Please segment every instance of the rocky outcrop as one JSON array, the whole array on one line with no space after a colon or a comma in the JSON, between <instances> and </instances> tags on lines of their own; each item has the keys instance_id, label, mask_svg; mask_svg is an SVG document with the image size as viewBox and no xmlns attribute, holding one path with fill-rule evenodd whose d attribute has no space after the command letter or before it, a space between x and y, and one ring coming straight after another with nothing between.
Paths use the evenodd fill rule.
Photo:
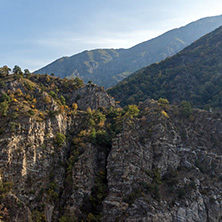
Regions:
<instances>
[{"instance_id":1,"label":"rocky outcrop","mask_svg":"<svg viewBox=\"0 0 222 222\"><path fill-rule=\"evenodd\" d=\"M0 216L6 221L45 221L49 222L56 221L126 221L130 222L143 221L157 222L220 221L222 217L222 167L222 143L222 114L218 112L209 112L196 109L192 110L182 106L171 106L164 100L157 101L151 100L146 101L139 106L139 114L135 105L124 109L112 107L114 101L100 88L93 86L83 86L64 95L67 100L66 106L58 100L59 96L52 97L53 93L48 90L35 85L27 93L27 85L21 80L9 80L1 90L0 115L1 122L0 131ZM71 104L77 102L79 109L72 109ZM99 106L104 107L98 111ZM70 90L69 86L64 90Z\"/></svg>"},{"instance_id":2,"label":"rocky outcrop","mask_svg":"<svg viewBox=\"0 0 222 222\"><path fill-rule=\"evenodd\" d=\"M95 110L102 107L107 108L111 107L115 107L115 100L107 94L103 87L99 87L92 84L90 86L90 84L73 91L69 99L71 103L76 102L81 110L85 110L89 107L93 110Z\"/></svg>"},{"instance_id":3,"label":"rocky outcrop","mask_svg":"<svg viewBox=\"0 0 222 222\"><path fill-rule=\"evenodd\" d=\"M107 165L109 194L103 203L104 209L104 221L169 221L181 222L190 221L220 221L222 211L221 192L220 188L221 184L221 143L221 122L217 115L203 111L196 110L190 119L179 118L169 109L169 118L158 115L154 109L153 102L148 103L146 118L143 116L139 122L137 121L130 131L126 130L115 139L113 141L112 149L109 155Z\"/></svg>"}]
</instances>

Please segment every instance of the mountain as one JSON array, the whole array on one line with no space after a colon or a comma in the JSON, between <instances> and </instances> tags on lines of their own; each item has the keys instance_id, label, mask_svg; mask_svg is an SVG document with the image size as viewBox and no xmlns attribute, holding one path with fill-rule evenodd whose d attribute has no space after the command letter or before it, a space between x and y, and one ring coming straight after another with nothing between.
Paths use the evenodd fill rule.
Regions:
<instances>
[{"instance_id":1,"label":"mountain","mask_svg":"<svg viewBox=\"0 0 222 222\"><path fill-rule=\"evenodd\" d=\"M222 194L221 190L222 180L222 153L221 148L222 142L222 112L209 112L197 109L191 109L188 105L172 106L165 99L153 100L147 100L138 106L131 105L123 109L116 106L114 102L103 89L92 84L84 85L79 79L73 80L62 79L46 75L28 75L25 79L22 73L0 77L0 221L27 222L36 221L49 222L100 221L104 222L145 221L151 222L168 221L176 222L181 221L220 221L222 214Z\"/></svg>"},{"instance_id":2,"label":"mountain","mask_svg":"<svg viewBox=\"0 0 222 222\"><path fill-rule=\"evenodd\" d=\"M139 101L143 101L148 98L152 98L157 99L161 97L166 98L172 103L187 100L197 107L222 107L222 26L192 44L174 56L159 63L153 64L140 70L124 80L116 86L109 90L110 95L112 95L124 105L132 103L138 103Z\"/></svg>"},{"instance_id":3,"label":"mountain","mask_svg":"<svg viewBox=\"0 0 222 222\"><path fill-rule=\"evenodd\" d=\"M180 28L174 29L148 41L139 44L129 49L99 49L87 51L68 57L63 57L40 69L35 72L43 74L48 73L53 73L57 76L62 77L73 78L78 77L82 79L86 82L91 81L106 88L111 87L130 74L143 67L162 60L175 54L190 44L204 35L212 31L222 25L222 15L220 16L209 17L198 20Z\"/></svg>"}]
</instances>

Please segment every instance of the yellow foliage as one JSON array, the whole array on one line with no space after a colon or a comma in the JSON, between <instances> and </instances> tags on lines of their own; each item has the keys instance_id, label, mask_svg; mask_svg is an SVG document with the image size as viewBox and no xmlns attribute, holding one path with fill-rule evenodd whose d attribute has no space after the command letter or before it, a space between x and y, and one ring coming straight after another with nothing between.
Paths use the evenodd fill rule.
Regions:
<instances>
[{"instance_id":1,"label":"yellow foliage","mask_svg":"<svg viewBox=\"0 0 222 222\"><path fill-rule=\"evenodd\" d=\"M89 107L85 110L89 113L92 113L92 109Z\"/></svg>"},{"instance_id":2,"label":"yellow foliage","mask_svg":"<svg viewBox=\"0 0 222 222\"><path fill-rule=\"evenodd\" d=\"M35 106L36 105L31 105L31 109L32 107L34 110Z\"/></svg>"},{"instance_id":3,"label":"yellow foliage","mask_svg":"<svg viewBox=\"0 0 222 222\"><path fill-rule=\"evenodd\" d=\"M167 118L169 118L169 116L163 109L161 112L161 115Z\"/></svg>"},{"instance_id":4,"label":"yellow foliage","mask_svg":"<svg viewBox=\"0 0 222 222\"><path fill-rule=\"evenodd\" d=\"M36 103L36 98L35 98L31 101L34 103Z\"/></svg>"},{"instance_id":5,"label":"yellow foliage","mask_svg":"<svg viewBox=\"0 0 222 222\"><path fill-rule=\"evenodd\" d=\"M14 102L18 102L18 101L15 97L13 100Z\"/></svg>"},{"instance_id":6,"label":"yellow foliage","mask_svg":"<svg viewBox=\"0 0 222 222\"><path fill-rule=\"evenodd\" d=\"M78 109L78 107L77 103L73 103L72 106L73 109L76 110Z\"/></svg>"},{"instance_id":7,"label":"yellow foliage","mask_svg":"<svg viewBox=\"0 0 222 222\"><path fill-rule=\"evenodd\" d=\"M45 77L47 83L51 82L50 81L50 77L48 76Z\"/></svg>"},{"instance_id":8,"label":"yellow foliage","mask_svg":"<svg viewBox=\"0 0 222 222\"><path fill-rule=\"evenodd\" d=\"M39 115L39 117L44 119L45 118L44 114L40 112Z\"/></svg>"}]
</instances>

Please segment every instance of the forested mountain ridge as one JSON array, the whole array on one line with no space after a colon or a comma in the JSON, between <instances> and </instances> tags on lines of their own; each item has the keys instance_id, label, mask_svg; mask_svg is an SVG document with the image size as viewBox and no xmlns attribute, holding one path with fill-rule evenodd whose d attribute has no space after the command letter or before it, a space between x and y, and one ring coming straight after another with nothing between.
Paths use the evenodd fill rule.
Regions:
<instances>
[{"instance_id":1,"label":"forested mountain ridge","mask_svg":"<svg viewBox=\"0 0 222 222\"><path fill-rule=\"evenodd\" d=\"M178 102L184 100L190 101L194 106L203 108L204 107L222 107L222 31L222 27L219 28L201 38L174 56L159 63L153 64L140 70L133 74L111 89L108 92L115 97L115 99L120 101L122 105L134 103L138 103L139 101L143 101L148 98L152 98L157 99L161 97L167 98L171 102Z\"/></svg>"},{"instance_id":2,"label":"forested mountain ridge","mask_svg":"<svg viewBox=\"0 0 222 222\"><path fill-rule=\"evenodd\" d=\"M99 49L86 51L69 57L63 57L40 69L35 72L43 74L47 73L49 74L53 73L57 76L62 77L73 78L78 77L84 80L85 83L91 81L106 88L111 87L130 74L143 67L162 60L175 54L202 36L212 31L216 28L222 25L222 16L216 16L212 17L209 17L198 20L180 28L174 29L152 39L141 43L128 49Z\"/></svg>"}]
</instances>

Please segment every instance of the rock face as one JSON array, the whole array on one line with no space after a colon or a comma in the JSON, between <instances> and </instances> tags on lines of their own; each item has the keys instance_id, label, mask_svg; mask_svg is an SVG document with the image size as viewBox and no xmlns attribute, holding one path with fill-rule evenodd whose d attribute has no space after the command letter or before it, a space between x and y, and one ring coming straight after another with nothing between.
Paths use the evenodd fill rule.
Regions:
<instances>
[{"instance_id":1,"label":"rock face","mask_svg":"<svg viewBox=\"0 0 222 222\"><path fill-rule=\"evenodd\" d=\"M107 94L103 87L99 87L94 85L88 85L84 87L82 87L74 91L71 95L70 101L72 102L76 102L81 110L85 110L89 107L94 110L95 110L102 107L107 108L108 108L111 106L115 107L115 102L113 98L107 95Z\"/></svg>"},{"instance_id":2,"label":"rock face","mask_svg":"<svg viewBox=\"0 0 222 222\"><path fill-rule=\"evenodd\" d=\"M156 116L155 106L153 102L149 102L146 109L147 115L140 120L135 122L133 129L127 129L120 134L113 141L113 145L108 158L107 168L109 193L103 203L104 209L104 221L146 221L216 221L221 220L221 192L220 188L221 184L220 180L221 174L221 145L215 143L221 136L222 125L219 116L203 111L197 110L193 112L191 119L180 120L169 110L169 118Z\"/></svg>"},{"instance_id":3,"label":"rock face","mask_svg":"<svg viewBox=\"0 0 222 222\"><path fill-rule=\"evenodd\" d=\"M40 78L34 82L24 79L4 79L4 85L0 89L0 117L1 121L0 132L0 220L7 221L29 222L34 221L111 221L146 221L159 222L222 221L222 192L221 188L222 180L222 143L222 114L218 112L209 112L197 109L191 110L184 106L171 106L161 101L147 100L139 106L139 115L136 107L132 106L125 109L115 108L113 100L100 88L92 86L83 86L68 93L61 87L57 90L64 95L68 105L63 105L51 91L54 85L60 86L52 76L48 81L49 86L39 87ZM72 110L71 106L72 102L77 102L79 109ZM28 84L32 83L32 87L27 91ZM89 106L93 111L85 111ZM73 87L69 84L68 91Z\"/></svg>"}]
</instances>

